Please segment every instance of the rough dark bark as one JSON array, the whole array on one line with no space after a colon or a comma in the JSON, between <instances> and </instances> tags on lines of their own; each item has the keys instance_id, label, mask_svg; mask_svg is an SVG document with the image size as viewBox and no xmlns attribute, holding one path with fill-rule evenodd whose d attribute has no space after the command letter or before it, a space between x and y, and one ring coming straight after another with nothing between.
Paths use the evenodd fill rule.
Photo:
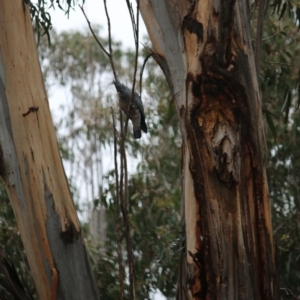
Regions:
<instances>
[{"instance_id":1,"label":"rough dark bark","mask_svg":"<svg viewBox=\"0 0 300 300\"><path fill-rule=\"evenodd\" d=\"M20 0L0 0L0 18L1 22L0 33L0 144L1 148L0 163L1 176L4 182L13 207L29 263L39 299L98 299L98 293L90 265L79 222L63 169L40 68L28 6Z\"/></svg>"},{"instance_id":2,"label":"rough dark bark","mask_svg":"<svg viewBox=\"0 0 300 300\"><path fill-rule=\"evenodd\" d=\"M141 0L141 11L156 52L163 68L172 91L180 120L183 139L183 197L186 226L186 255L181 264L177 299L276 299L274 260L270 208L264 161L264 129L256 70L251 42L248 1L221 0L201 1Z\"/></svg>"}]
</instances>

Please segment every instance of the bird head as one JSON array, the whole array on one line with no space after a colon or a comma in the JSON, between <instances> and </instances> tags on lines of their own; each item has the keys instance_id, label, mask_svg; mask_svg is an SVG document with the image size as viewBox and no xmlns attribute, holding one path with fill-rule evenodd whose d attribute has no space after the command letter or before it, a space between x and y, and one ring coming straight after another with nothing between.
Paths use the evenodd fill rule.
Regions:
<instances>
[{"instance_id":1,"label":"bird head","mask_svg":"<svg viewBox=\"0 0 300 300\"><path fill-rule=\"evenodd\" d=\"M117 91L121 98L124 97L129 97L130 95L130 91L128 87L121 83L117 80L116 80L112 82L115 86Z\"/></svg>"}]
</instances>

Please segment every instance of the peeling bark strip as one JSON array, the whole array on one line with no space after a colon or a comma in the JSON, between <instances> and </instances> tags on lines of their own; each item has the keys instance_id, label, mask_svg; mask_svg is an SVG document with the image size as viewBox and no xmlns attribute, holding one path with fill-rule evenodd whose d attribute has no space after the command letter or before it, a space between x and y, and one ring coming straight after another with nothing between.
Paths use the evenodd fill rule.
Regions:
<instances>
[{"instance_id":1,"label":"peeling bark strip","mask_svg":"<svg viewBox=\"0 0 300 300\"><path fill-rule=\"evenodd\" d=\"M191 82L192 86L192 91L195 103L191 111L189 119L196 133L199 131L202 133L210 159L210 171L215 170L220 180L229 187L239 182L240 174L240 152L241 130L241 120L244 119L244 111L243 102L246 96L241 85L236 81L232 75L233 69L230 71L219 69L215 55L203 55L201 59L204 72ZM211 48L210 44L207 48Z\"/></svg>"},{"instance_id":2,"label":"peeling bark strip","mask_svg":"<svg viewBox=\"0 0 300 300\"><path fill-rule=\"evenodd\" d=\"M67 182L61 160L40 68L28 6L22 6L21 0L0 0L0 132L0 174L4 182L12 204L38 295L38 299L70 299L75 300L99 298L75 208Z\"/></svg>"},{"instance_id":3,"label":"peeling bark strip","mask_svg":"<svg viewBox=\"0 0 300 300\"><path fill-rule=\"evenodd\" d=\"M218 37L217 54L217 58L220 65L224 67L228 66L231 60L232 52L231 45L233 33L234 12L235 6L235 0L220 0L219 23L218 30L219 32Z\"/></svg>"},{"instance_id":4,"label":"peeling bark strip","mask_svg":"<svg viewBox=\"0 0 300 300\"><path fill-rule=\"evenodd\" d=\"M182 258L178 283L177 299L250 299L276 299L276 284L271 222L266 174L263 161L264 139L261 103L251 42L248 1L222 0L196 1L174 0L141 0L140 5L142 14L155 49L165 59L169 83L174 89L173 97L175 101L183 135L183 196L186 225L186 262ZM158 10L160 6L167 7L163 17ZM176 56L174 48L181 56Z\"/></svg>"},{"instance_id":5,"label":"peeling bark strip","mask_svg":"<svg viewBox=\"0 0 300 300\"><path fill-rule=\"evenodd\" d=\"M266 184L263 177L262 163L256 155L257 151L250 130L249 117L252 113L248 107L250 102L244 88L239 81L234 56L239 55L239 49L226 54L226 59L220 61L220 47L212 31L207 35L207 39L199 58L201 65L201 72L195 77L190 73L187 78L187 90L191 89L193 97L189 103L190 109L190 115L186 115L186 130L191 153L190 171L194 181L195 196L199 204L200 223L198 223L203 241L199 243L196 252L197 256L202 258L204 265L199 269L200 273L194 272L194 284L190 287L193 297L201 299L206 297L226 299L236 299L240 297L246 299L273 299L272 283L274 274L271 254L273 251L268 226L263 221L263 216L270 213L261 209L264 201L268 201L266 190ZM245 154L244 148L251 146L251 156L242 155L242 165L252 160L251 173L257 174L246 179L241 172L241 153ZM249 228L241 226L244 220L248 224L254 222L252 229L258 238L253 240L255 247L244 239L249 233ZM248 219L246 213L253 204L256 209L255 215ZM253 190L245 193L246 186L251 186ZM202 177L194 166L200 166ZM250 254L255 253L260 254L256 257ZM243 282L238 274L243 275ZM265 280L260 279L263 273Z\"/></svg>"}]
</instances>

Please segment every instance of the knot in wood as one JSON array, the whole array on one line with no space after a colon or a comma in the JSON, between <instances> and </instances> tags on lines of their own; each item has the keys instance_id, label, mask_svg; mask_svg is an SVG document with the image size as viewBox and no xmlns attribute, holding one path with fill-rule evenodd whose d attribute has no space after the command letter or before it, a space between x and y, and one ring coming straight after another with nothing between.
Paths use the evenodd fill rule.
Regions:
<instances>
[{"instance_id":1,"label":"knot in wood","mask_svg":"<svg viewBox=\"0 0 300 300\"><path fill-rule=\"evenodd\" d=\"M238 183L240 175L240 157L238 149L239 149L239 131L233 127L224 119L221 121L217 121L211 128L210 132L208 132L209 136L209 148L214 168L217 172L219 179L223 182L229 187L232 187L233 182Z\"/></svg>"}]
</instances>

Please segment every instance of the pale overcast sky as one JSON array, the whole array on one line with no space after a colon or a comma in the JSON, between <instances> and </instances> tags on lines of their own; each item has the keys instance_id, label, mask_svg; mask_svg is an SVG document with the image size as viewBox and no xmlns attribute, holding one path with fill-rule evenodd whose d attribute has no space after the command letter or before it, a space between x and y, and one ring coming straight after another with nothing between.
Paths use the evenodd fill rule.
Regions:
<instances>
[{"instance_id":1,"label":"pale overcast sky","mask_svg":"<svg viewBox=\"0 0 300 300\"><path fill-rule=\"evenodd\" d=\"M108 0L107 2L108 10L110 17L113 40L121 40L125 47L134 47L134 41L132 31L132 27L126 3L124 0ZM62 11L57 8L55 11L50 10L53 27L58 30L82 29L87 27L86 21L81 11L77 5L75 11L71 11L69 19L67 17ZM92 25L99 24L104 28L103 33L107 34L107 22L103 4L103 1L95 0L85 0L84 9ZM143 37L146 33L146 29L141 17L140 15L140 36ZM135 6L135 1L132 2Z\"/></svg>"}]
</instances>

